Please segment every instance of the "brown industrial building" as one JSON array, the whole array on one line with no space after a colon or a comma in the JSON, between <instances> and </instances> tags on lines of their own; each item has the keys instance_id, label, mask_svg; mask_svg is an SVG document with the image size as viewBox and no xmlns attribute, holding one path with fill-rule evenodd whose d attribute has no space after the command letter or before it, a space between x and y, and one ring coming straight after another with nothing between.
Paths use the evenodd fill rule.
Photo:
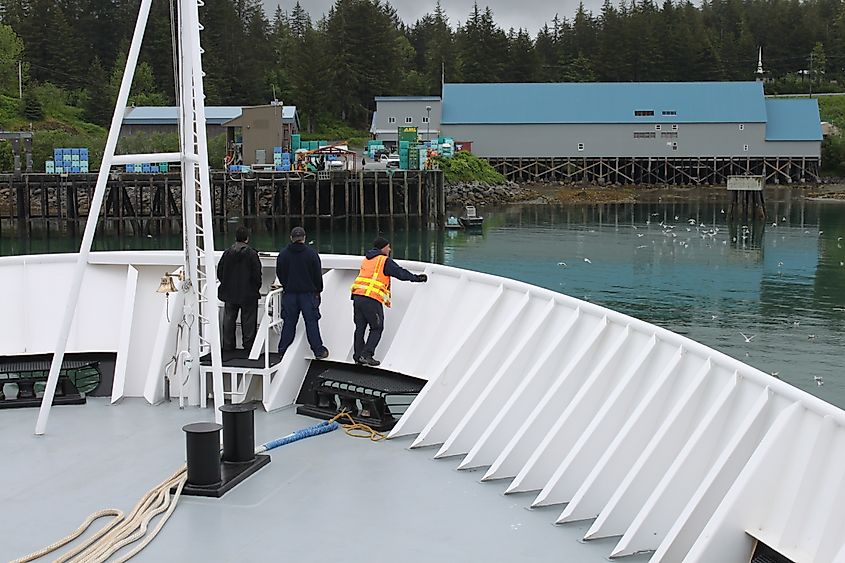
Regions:
<instances>
[{"instance_id":1,"label":"brown industrial building","mask_svg":"<svg viewBox=\"0 0 845 563\"><path fill-rule=\"evenodd\" d=\"M241 115L224 123L227 131L227 148L233 156L233 162L248 165L273 164L273 147L280 147L286 152L290 151L292 135L299 133L299 122L295 106L285 106L278 104L243 107Z\"/></svg>"}]
</instances>

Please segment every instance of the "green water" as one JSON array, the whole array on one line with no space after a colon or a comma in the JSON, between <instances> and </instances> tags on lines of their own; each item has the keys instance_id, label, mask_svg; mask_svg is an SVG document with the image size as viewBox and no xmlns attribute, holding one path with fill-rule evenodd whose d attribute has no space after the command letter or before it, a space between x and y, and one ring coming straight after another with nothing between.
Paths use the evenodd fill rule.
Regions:
<instances>
[{"instance_id":1,"label":"green water","mask_svg":"<svg viewBox=\"0 0 845 563\"><path fill-rule=\"evenodd\" d=\"M362 233L352 225L308 224L309 239L321 252L360 254L379 231L393 240L394 256L440 263L514 278L594 302L667 328L726 353L839 406L845 408L845 238L845 203L808 201L787 189L768 194L768 223L728 228L725 201L711 198L650 203L554 207L534 204L482 210L485 220L483 232L421 232L386 223L368 225ZM76 251L80 236L57 226L32 225L32 232L23 237L13 226L3 225L0 235L0 255ZM181 237L157 226L144 225L141 234L108 232L95 237L96 250L181 248ZM290 224L253 224L253 245L260 250L276 250L286 242ZM218 246L229 243L235 223L222 225ZM753 337L747 344L740 333Z\"/></svg>"}]
</instances>

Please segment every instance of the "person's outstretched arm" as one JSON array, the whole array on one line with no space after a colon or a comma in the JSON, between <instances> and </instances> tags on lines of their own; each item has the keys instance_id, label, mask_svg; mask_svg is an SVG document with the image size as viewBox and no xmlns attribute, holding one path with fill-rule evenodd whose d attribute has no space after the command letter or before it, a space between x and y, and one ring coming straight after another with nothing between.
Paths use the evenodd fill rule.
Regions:
<instances>
[{"instance_id":1,"label":"person's outstretched arm","mask_svg":"<svg viewBox=\"0 0 845 563\"><path fill-rule=\"evenodd\" d=\"M421 282L427 282L427 274L414 274L398 265L392 258L387 258L384 267L384 273L388 276L402 281Z\"/></svg>"}]
</instances>

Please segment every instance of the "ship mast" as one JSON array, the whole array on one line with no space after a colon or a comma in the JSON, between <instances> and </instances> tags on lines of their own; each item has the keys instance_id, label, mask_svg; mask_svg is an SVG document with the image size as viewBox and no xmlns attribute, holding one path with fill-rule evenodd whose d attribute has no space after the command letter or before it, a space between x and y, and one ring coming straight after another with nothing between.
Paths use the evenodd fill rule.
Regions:
<instances>
[{"instance_id":1,"label":"ship mast","mask_svg":"<svg viewBox=\"0 0 845 563\"><path fill-rule=\"evenodd\" d=\"M199 6L203 5L202 0L177 0L178 6L176 40L176 94L179 116L180 152L116 155L115 151L150 11L152 0L142 0L125 67L83 236L67 298L66 305L35 429L37 436L45 433L49 415L96 228L112 166L150 162L180 163L181 168L185 274L182 290L185 294L185 314L192 314L199 322L188 344L188 351L193 361L192 378L199 374L199 357L211 352L215 405L215 417L219 422L222 413L216 408L223 397L222 368L216 292L216 261L213 238L212 208L208 159L200 39Z\"/></svg>"}]
</instances>

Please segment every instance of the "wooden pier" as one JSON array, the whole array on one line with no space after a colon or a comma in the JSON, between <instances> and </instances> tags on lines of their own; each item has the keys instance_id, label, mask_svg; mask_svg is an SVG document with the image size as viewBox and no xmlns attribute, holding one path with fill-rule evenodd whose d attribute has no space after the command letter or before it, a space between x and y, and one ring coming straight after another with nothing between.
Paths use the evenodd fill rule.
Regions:
<instances>
[{"instance_id":1,"label":"wooden pier","mask_svg":"<svg viewBox=\"0 0 845 563\"><path fill-rule=\"evenodd\" d=\"M325 172L262 172L247 174L211 173L214 218L307 220L314 219L402 219L410 222L434 226L442 224L445 214L445 190L442 171L369 170L353 173L343 171ZM0 175L0 197L4 203L0 217L25 221L54 219L79 220L87 217L96 182L96 174L44 174ZM103 219L134 220L181 218L181 179L178 172L162 174L135 174L111 173L102 212Z\"/></svg>"},{"instance_id":2,"label":"wooden pier","mask_svg":"<svg viewBox=\"0 0 845 563\"><path fill-rule=\"evenodd\" d=\"M761 175L765 184L784 184L818 182L820 171L819 158L795 157L725 157L666 158L652 157L597 157L591 158L569 157L542 158L520 157L489 157L487 161L510 181L525 182L559 181L601 184L674 185L725 185L729 176L744 175Z\"/></svg>"}]
</instances>

